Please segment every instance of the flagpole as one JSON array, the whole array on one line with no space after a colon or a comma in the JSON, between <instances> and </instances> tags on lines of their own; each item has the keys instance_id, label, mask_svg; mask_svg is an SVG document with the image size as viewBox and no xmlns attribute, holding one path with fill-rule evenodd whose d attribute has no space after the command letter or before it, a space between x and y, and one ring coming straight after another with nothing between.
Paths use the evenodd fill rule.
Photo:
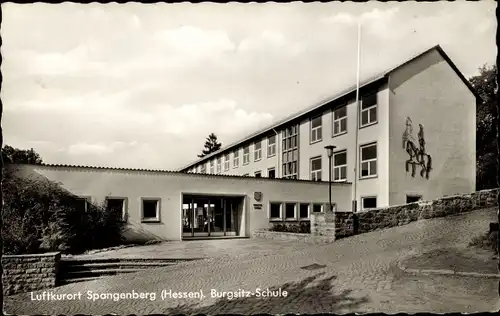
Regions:
<instances>
[{"instance_id":1,"label":"flagpole","mask_svg":"<svg viewBox=\"0 0 500 316\"><path fill-rule=\"evenodd\" d=\"M360 95L359 96L360 84L360 64L361 42L361 23L362 22L358 21L357 52L357 66L356 89L356 97L355 108L356 106L355 132L354 163L354 169L353 188L352 205L352 209L353 213L357 212L357 193L358 161L358 150L359 152L358 143L359 117Z\"/></svg>"}]
</instances>

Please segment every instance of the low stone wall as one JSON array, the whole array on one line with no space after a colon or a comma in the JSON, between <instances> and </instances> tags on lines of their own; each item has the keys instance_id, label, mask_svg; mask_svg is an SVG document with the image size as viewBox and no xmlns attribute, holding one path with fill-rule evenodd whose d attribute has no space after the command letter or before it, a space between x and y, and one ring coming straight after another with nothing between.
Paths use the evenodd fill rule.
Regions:
<instances>
[{"instance_id":1,"label":"low stone wall","mask_svg":"<svg viewBox=\"0 0 500 316\"><path fill-rule=\"evenodd\" d=\"M335 240L328 236L314 236L308 233L299 233L277 232L265 230L258 230L252 232L252 238L262 238L276 240L300 241L311 243L327 243Z\"/></svg>"},{"instance_id":2,"label":"low stone wall","mask_svg":"<svg viewBox=\"0 0 500 316\"><path fill-rule=\"evenodd\" d=\"M53 253L21 255L5 255L2 257L3 275L3 287L4 295L11 295L23 292L38 290L48 288L56 287L58 269L61 255L58 251Z\"/></svg>"},{"instance_id":3,"label":"low stone wall","mask_svg":"<svg viewBox=\"0 0 500 316\"><path fill-rule=\"evenodd\" d=\"M335 221L335 238L337 239L361 233L369 232L381 229L404 225L417 220L441 217L467 212L481 208L492 207L497 205L497 196L499 189L486 190L464 195L445 197L431 201L423 201L402 205L363 211L354 214L351 212L336 212Z\"/></svg>"}]
</instances>

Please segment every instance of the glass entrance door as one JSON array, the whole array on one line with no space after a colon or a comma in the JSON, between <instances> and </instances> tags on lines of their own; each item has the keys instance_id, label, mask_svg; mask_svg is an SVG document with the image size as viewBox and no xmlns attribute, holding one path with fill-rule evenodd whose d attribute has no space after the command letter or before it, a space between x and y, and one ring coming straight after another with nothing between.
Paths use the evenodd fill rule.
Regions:
<instances>
[{"instance_id":1,"label":"glass entrance door","mask_svg":"<svg viewBox=\"0 0 500 316\"><path fill-rule=\"evenodd\" d=\"M182 237L207 237L230 236L234 236L238 235L238 214L241 206L242 198L219 197L211 197L185 196L183 201L182 214Z\"/></svg>"}]
</instances>

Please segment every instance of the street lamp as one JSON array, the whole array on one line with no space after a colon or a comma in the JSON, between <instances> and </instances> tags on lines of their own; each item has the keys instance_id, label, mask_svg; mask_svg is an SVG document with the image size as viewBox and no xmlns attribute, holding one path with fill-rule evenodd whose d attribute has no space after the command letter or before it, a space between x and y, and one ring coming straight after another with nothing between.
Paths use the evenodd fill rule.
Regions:
<instances>
[{"instance_id":1,"label":"street lamp","mask_svg":"<svg viewBox=\"0 0 500 316\"><path fill-rule=\"evenodd\" d=\"M330 213L332 210L331 191L332 182L331 177L332 174L331 169L333 152L336 147L337 146L329 145L324 147L327 151L327 153L329 161L329 207Z\"/></svg>"}]
</instances>

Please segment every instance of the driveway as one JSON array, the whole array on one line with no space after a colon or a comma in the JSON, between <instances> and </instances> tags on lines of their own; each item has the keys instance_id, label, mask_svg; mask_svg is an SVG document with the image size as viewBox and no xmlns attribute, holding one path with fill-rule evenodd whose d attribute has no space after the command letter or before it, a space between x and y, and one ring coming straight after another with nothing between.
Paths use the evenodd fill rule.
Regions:
<instances>
[{"instance_id":1,"label":"driveway","mask_svg":"<svg viewBox=\"0 0 500 316\"><path fill-rule=\"evenodd\" d=\"M497 280L448 276L419 276L407 275L397 268L398 261L423 252L451 245L464 248L472 237L486 231L490 222L496 219L495 209L472 212L461 216L420 221L399 227L356 236L337 241L333 244L317 245L260 240L223 240L228 248L234 248L235 253L215 257L210 259L92 281L67 285L50 290L56 294L72 294L83 293L79 300L33 300L40 291L5 298L5 309L8 313L21 314L96 314L203 313L207 314L224 313L305 313L384 312L388 313L405 312L465 312L492 311L498 309ZM238 245L243 242L257 245L269 243L272 247L260 246L261 251L237 253ZM90 300L87 296L89 290L94 294L113 294L118 296L114 298ZM138 294L143 293L143 298L132 298ZM174 298L176 292L185 297ZM154 293L154 299L144 293ZM121 300L119 295L131 295ZM169 295L163 299L161 293Z\"/></svg>"}]
</instances>

